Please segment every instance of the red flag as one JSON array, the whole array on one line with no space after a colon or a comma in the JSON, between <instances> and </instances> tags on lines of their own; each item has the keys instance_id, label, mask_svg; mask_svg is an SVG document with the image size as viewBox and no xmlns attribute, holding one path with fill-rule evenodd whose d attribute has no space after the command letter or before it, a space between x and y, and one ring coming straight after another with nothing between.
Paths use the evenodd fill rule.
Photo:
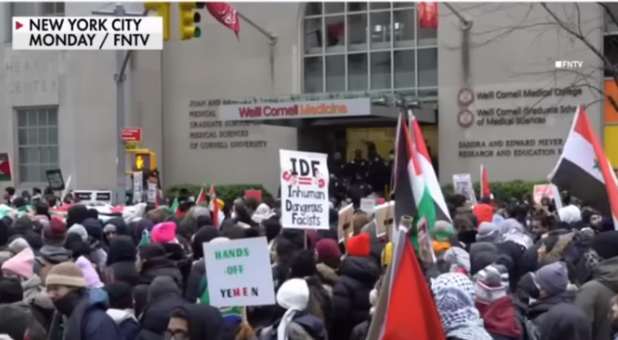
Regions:
<instances>
[{"instance_id":1,"label":"red flag","mask_svg":"<svg viewBox=\"0 0 618 340\"><path fill-rule=\"evenodd\" d=\"M480 193L481 199L485 197L487 197L491 198L492 195L489 181L489 177L487 168L485 168L483 164L481 164L480 169L481 174Z\"/></svg>"},{"instance_id":2,"label":"red flag","mask_svg":"<svg viewBox=\"0 0 618 340\"><path fill-rule=\"evenodd\" d=\"M199 193L195 203L196 205L200 205L201 203L206 202L206 194L203 187L202 187Z\"/></svg>"},{"instance_id":3,"label":"red flag","mask_svg":"<svg viewBox=\"0 0 618 340\"><path fill-rule=\"evenodd\" d=\"M206 6L210 14L222 24L233 31L236 35L238 37L240 26L237 10L229 4L224 2L207 2Z\"/></svg>"},{"instance_id":4,"label":"red flag","mask_svg":"<svg viewBox=\"0 0 618 340\"><path fill-rule=\"evenodd\" d=\"M428 340L445 340L442 323L427 283L420 267L406 231L400 228L394 238L395 249L393 251L393 258L380 292L378 303L367 337L368 340L407 340L411 339Z\"/></svg>"},{"instance_id":5,"label":"red flag","mask_svg":"<svg viewBox=\"0 0 618 340\"><path fill-rule=\"evenodd\" d=\"M11 171L10 164L8 156L8 154L0 154L0 180L7 181L11 180Z\"/></svg>"},{"instance_id":6,"label":"red flag","mask_svg":"<svg viewBox=\"0 0 618 340\"><path fill-rule=\"evenodd\" d=\"M221 221L219 221L219 206L214 185L211 185L209 192L210 200L211 219L214 226L218 227Z\"/></svg>"},{"instance_id":7,"label":"red flag","mask_svg":"<svg viewBox=\"0 0 618 340\"><path fill-rule=\"evenodd\" d=\"M421 28L431 28L436 29L438 25L438 4L435 2L420 2L418 5L419 24Z\"/></svg>"},{"instance_id":8,"label":"red flag","mask_svg":"<svg viewBox=\"0 0 618 340\"><path fill-rule=\"evenodd\" d=\"M580 107L574 118L572 128L564 145L562 154L550 177L551 182L561 189L566 190L586 202L592 207L598 210L604 215L613 217L615 228L618 228L618 191L616 178L614 173L589 120L588 116L583 107Z\"/></svg>"}]
</instances>

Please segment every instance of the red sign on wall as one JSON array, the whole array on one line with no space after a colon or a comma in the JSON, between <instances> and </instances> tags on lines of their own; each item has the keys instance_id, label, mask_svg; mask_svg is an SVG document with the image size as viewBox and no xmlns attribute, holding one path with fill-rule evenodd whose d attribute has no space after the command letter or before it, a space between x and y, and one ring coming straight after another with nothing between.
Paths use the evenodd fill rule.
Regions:
<instances>
[{"instance_id":1,"label":"red sign on wall","mask_svg":"<svg viewBox=\"0 0 618 340\"><path fill-rule=\"evenodd\" d=\"M142 138L142 129L140 128L123 128L121 134L121 139L126 142L141 142Z\"/></svg>"},{"instance_id":2,"label":"red sign on wall","mask_svg":"<svg viewBox=\"0 0 618 340\"><path fill-rule=\"evenodd\" d=\"M438 2L420 2L418 4L419 26L422 28L438 28Z\"/></svg>"}]
</instances>

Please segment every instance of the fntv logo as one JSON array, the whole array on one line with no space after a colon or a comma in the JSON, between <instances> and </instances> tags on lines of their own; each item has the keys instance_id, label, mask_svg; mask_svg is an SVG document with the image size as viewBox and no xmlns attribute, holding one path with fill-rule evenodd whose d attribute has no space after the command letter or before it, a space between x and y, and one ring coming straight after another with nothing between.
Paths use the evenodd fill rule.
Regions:
<instances>
[{"instance_id":1,"label":"fntv logo","mask_svg":"<svg viewBox=\"0 0 618 340\"><path fill-rule=\"evenodd\" d=\"M566 70L581 69L583 66L583 61L579 61L571 60L570 61L566 60L558 60L560 61L555 61L555 68L558 69L568 69Z\"/></svg>"}]
</instances>

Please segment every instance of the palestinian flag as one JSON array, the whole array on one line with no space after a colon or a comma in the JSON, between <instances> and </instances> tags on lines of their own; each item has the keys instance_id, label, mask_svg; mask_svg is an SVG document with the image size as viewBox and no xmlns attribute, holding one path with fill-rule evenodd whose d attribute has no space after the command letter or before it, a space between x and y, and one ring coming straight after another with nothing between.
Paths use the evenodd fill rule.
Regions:
<instances>
[{"instance_id":1,"label":"palestinian flag","mask_svg":"<svg viewBox=\"0 0 618 340\"><path fill-rule=\"evenodd\" d=\"M562 190L566 190L600 212L605 216L612 216L615 226L618 227L618 189L615 175L612 168L590 123L588 116L583 107L580 107L575 115L573 123L558 163L549 177L551 182Z\"/></svg>"},{"instance_id":2,"label":"palestinian flag","mask_svg":"<svg viewBox=\"0 0 618 340\"><path fill-rule=\"evenodd\" d=\"M200 205L203 203L207 201L207 197L203 187L201 188L195 203L196 205Z\"/></svg>"},{"instance_id":3,"label":"palestinian flag","mask_svg":"<svg viewBox=\"0 0 618 340\"><path fill-rule=\"evenodd\" d=\"M400 117L400 127L397 138L398 143L396 147L397 169L395 173L395 223L399 224L403 215L413 216L415 226L422 218L426 220L429 231L433 229L436 220L452 221L438 181L431 163L431 159L427 150L422 132L416 118L411 118L412 132Z\"/></svg>"},{"instance_id":4,"label":"palestinian flag","mask_svg":"<svg viewBox=\"0 0 618 340\"><path fill-rule=\"evenodd\" d=\"M404 229L400 228L394 236L395 248L393 252L393 261L386 274L385 279L381 287L375 312L368 333L367 340L407 340L411 339L426 340L444 340L445 338L440 317L414 251Z\"/></svg>"},{"instance_id":5,"label":"palestinian flag","mask_svg":"<svg viewBox=\"0 0 618 340\"><path fill-rule=\"evenodd\" d=\"M487 197L491 198L492 196L489 180L489 176L487 168L482 164L481 163L480 170L480 175L481 179L480 188L480 195L481 199Z\"/></svg>"},{"instance_id":6,"label":"palestinian flag","mask_svg":"<svg viewBox=\"0 0 618 340\"><path fill-rule=\"evenodd\" d=\"M9 158L7 153L4 153L0 154L0 181L11 181L11 170L10 165Z\"/></svg>"}]
</instances>

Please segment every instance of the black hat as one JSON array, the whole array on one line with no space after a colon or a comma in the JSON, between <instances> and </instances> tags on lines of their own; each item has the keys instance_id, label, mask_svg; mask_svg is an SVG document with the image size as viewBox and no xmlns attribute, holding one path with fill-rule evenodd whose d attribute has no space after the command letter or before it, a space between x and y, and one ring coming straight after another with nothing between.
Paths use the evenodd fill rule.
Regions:
<instances>
[{"instance_id":1,"label":"black hat","mask_svg":"<svg viewBox=\"0 0 618 340\"><path fill-rule=\"evenodd\" d=\"M0 303L12 303L21 301L23 298L23 290L19 280L14 278L0 278Z\"/></svg>"},{"instance_id":2,"label":"black hat","mask_svg":"<svg viewBox=\"0 0 618 340\"><path fill-rule=\"evenodd\" d=\"M595 238L593 239L591 247L595 250L600 257L604 259L608 259L613 257L618 256L618 231L608 231L597 234Z\"/></svg>"}]
</instances>

